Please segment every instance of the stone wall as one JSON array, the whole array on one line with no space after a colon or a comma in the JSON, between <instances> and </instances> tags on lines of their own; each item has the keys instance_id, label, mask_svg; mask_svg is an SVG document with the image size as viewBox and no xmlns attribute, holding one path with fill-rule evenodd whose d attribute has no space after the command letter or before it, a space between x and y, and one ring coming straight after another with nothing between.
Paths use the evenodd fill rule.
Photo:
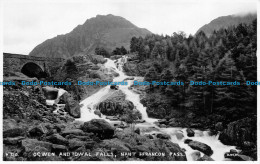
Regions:
<instances>
[{"instance_id":1,"label":"stone wall","mask_svg":"<svg viewBox=\"0 0 260 164\"><path fill-rule=\"evenodd\" d=\"M64 64L65 60L66 59L60 58L52 58L38 57L26 55L14 54L7 53L3 53L3 59L4 75L6 71L7 72L21 72L22 67L27 63L31 62L37 64L43 71L49 73L50 75L52 71L53 73L53 69L55 70L56 68L61 66Z\"/></svg>"}]
</instances>

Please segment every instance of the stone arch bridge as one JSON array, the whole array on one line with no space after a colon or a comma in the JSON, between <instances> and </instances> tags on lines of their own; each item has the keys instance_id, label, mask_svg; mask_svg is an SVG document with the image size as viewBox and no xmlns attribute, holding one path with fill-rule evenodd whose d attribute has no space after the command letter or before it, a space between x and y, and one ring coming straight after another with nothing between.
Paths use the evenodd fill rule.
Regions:
<instances>
[{"instance_id":1,"label":"stone arch bridge","mask_svg":"<svg viewBox=\"0 0 260 164\"><path fill-rule=\"evenodd\" d=\"M66 59L60 58L52 58L38 57L26 55L15 54L7 53L3 53L3 67L4 75L9 72L21 72L26 75L30 77L44 78L52 75L59 68L65 63Z\"/></svg>"}]
</instances>

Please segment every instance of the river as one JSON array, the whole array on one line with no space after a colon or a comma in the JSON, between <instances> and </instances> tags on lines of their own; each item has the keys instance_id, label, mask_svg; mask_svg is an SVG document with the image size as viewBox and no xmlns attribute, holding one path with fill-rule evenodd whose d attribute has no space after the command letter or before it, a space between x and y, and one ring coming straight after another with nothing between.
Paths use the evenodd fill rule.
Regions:
<instances>
[{"instance_id":1,"label":"river","mask_svg":"<svg viewBox=\"0 0 260 164\"><path fill-rule=\"evenodd\" d=\"M193 159L192 154L198 150L194 150L186 144L184 144L184 139L190 139L204 143L210 146L213 151L211 158L217 161L228 160L224 158L224 153L230 151L230 149L235 149L235 146L230 146L222 144L218 139L218 135L209 135L209 131L204 131L193 129L195 132L195 137L188 137L187 135L186 128L175 127L167 128L160 128L153 123L158 119L149 118L147 114L146 109L140 102L140 95L128 88L133 84L133 80L128 80L128 85L120 85L119 88L126 96L126 99L132 102L137 110L139 110L142 115L142 119L145 120L145 123L140 123L135 126L139 127L143 133L147 130L147 133L165 133L171 136L171 142L178 143L180 147L185 149L186 156L188 161L192 161ZM94 114L94 110L96 109L96 105L106 99L111 93L110 86L106 86L94 94L82 101L81 103L83 106L81 109L81 117L78 121L89 121L92 119L101 119L98 115ZM123 57L118 59L114 61L108 58L107 61L104 65L106 68L111 69L118 73L120 76L115 77L113 81L116 82L120 82L128 78L123 71L123 64L127 61L127 57ZM184 136L184 138L177 138L176 133L182 133ZM106 116L102 115L102 118L111 123L114 122L107 119L106 120ZM153 127L154 131L148 130L147 129L152 129L149 127ZM204 154L201 152L202 156Z\"/></svg>"}]
</instances>

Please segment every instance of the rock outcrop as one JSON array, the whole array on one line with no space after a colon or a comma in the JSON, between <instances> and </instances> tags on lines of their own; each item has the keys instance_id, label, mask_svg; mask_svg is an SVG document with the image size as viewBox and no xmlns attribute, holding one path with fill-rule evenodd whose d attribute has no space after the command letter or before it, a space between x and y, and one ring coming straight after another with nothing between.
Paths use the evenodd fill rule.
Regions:
<instances>
[{"instance_id":1,"label":"rock outcrop","mask_svg":"<svg viewBox=\"0 0 260 164\"><path fill-rule=\"evenodd\" d=\"M103 139L107 139L112 138L114 134L114 129L115 131L114 127L112 127L109 123L102 119L92 119L91 121L87 122L84 123L81 128L84 132L91 132L95 134L100 138Z\"/></svg>"},{"instance_id":2,"label":"rock outcrop","mask_svg":"<svg viewBox=\"0 0 260 164\"><path fill-rule=\"evenodd\" d=\"M254 147L256 146L255 142L257 138L256 127L257 126L256 121L258 119L254 118L245 118L240 120L232 122L228 124L226 129L224 129L224 131L220 133L219 140L223 143L227 145L235 145L246 148Z\"/></svg>"},{"instance_id":3,"label":"rock outcrop","mask_svg":"<svg viewBox=\"0 0 260 164\"><path fill-rule=\"evenodd\" d=\"M122 91L118 90L114 91L112 91L112 93L109 97L98 104L97 109L103 114L108 116L117 116L119 120L120 119L124 119L125 116L129 115L129 113L138 113L139 120L140 118L141 120L141 115L138 111L134 109L134 104L130 101L125 99L125 95ZM117 118L115 117L114 117L112 118ZM110 118L112 117L108 117Z\"/></svg>"},{"instance_id":4,"label":"rock outcrop","mask_svg":"<svg viewBox=\"0 0 260 164\"><path fill-rule=\"evenodd\" d=\"M189 137L193 137L195 134L195 133L192 129L188 128L186 129L187 133L188 138Z\"/></svg>"},{"instance_id":5,"label":"rock outcrop","mask_svg":"<svg viewBox=\"0 0 260 164\"><path fill-rule=\"evenodd\" d=\"M65 104L65 108L64 108L66 112L67 112L72 116L75 118L80 118L80 107L79 102L72 97L72 95L67 92L65 92L59 99L59 103L64 104Z\"/></svg>"},{"instance_id":6,"label":"rock outcrop","mask_svg":"<svg viewBox=\"0 0 260 164\"><path fill-rule=\"evenodd\" d=\"M188 144L192 149L201 151L203 153L209 156L211 156L213 153L213 149L212 151L211 147L206 144L196 141L190 141Z\"/></svg>"}]
</instances>

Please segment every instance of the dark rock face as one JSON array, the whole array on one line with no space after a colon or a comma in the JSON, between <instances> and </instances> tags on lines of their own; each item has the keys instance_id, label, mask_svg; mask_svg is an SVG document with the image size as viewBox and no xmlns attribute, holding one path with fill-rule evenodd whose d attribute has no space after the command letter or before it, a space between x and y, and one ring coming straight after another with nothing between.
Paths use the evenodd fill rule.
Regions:
<instances>
[{"instance_id":1,"label":"dark rock face","mask_svg":"<svg viewBox=\"0 0 260 164\"><path fill-rule=\"evenodd\" d=\"M94 119L88 122L85 122L81 128L84 132L91 132L99 136L99 138L106 139L112 138L114 134L114 129L109 123L102 119Z\"/></svg>"},{"instance_id":2,"label":"dark rock face","mask_svg":"<svg viewBox=\"0 0 260 164\"><path fill-rule=\"evenodd\" d=\"M220 133L219 140L223 143L227 145L235 145L246 148L247 147L251 145L254 147L256 146L255 142L257 138L256 125L256 118L246 118L233 122L229 123L224 131ZM249 143L254 143L252 144L247 144Z\"/></svg>"},{"instance_id":3,"label":"dark rock face","mask_svg":"<svg viewBox=\"0 0 260 164\"><path fill-rule=\"evenodd\" d=\"M123 18L118 16L114 16L110 14L111 15L98 15L94 18L89 19L82 25L77 26L74 30L69 33L64 35L60 35L54 38L45 41L37 46L31 51L29 55L34 56L46 57L55 58L67 58L79 53L83 51L87 54L94 53L95 47L102 46L109 51L112 51L115 47L119 47L123 46L128 49L130 45L130 41L133 36L139 37L140 36L144 37L148 34L151 34L151 32L145 29L139 28L134 25L130 22Z\"/></svg>"},{"instance_id":4,"label":"dark rock face","mask_svg":"<svg viewBox=\"0 0 260 164\"><path fill-rule=\"evenodd\" d=\"M203 143L196 141L191 141L187 144L193 149L196 150L198 150L209 156L211 156L213 153L213 151L210 146L207 145Z\"/></svg>"}]
</instances>

